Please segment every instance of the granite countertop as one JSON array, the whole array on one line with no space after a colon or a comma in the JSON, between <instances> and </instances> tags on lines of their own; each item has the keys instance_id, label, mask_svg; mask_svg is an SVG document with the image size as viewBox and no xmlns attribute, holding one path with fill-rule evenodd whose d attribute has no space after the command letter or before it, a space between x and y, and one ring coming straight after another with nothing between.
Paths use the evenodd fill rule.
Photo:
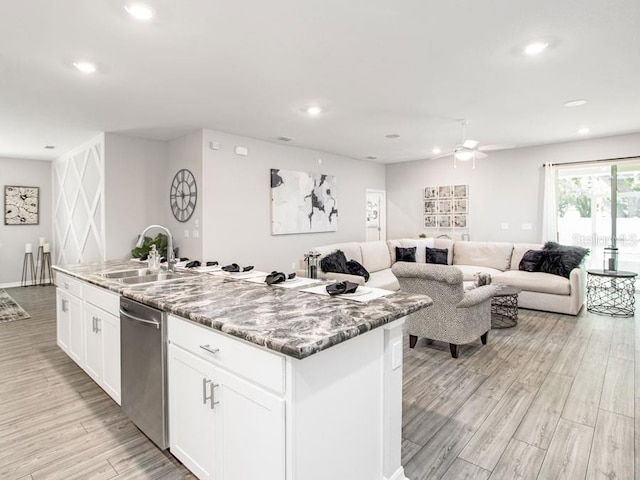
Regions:
<instances>
[{"instance_id":1,"label":"granite countertop","mask_svg":"<svg viewBox=\"0 0 640 480\"><path fill-rule=\"evenodd\" d=\"M190 275L176 280L130 286L100 275L104 272L146 267L146 263L138 264L124 259L104 262L61 266L53 266L55 270L118 293L126 297L179 316L269 349L298 359L302 359L361 334L431 305L433 300L424 295L408 294L399 292L364 303L340 298L323 296L291 289L252 283L238 279L204 273Z\"/></svg>"}]
</instances>

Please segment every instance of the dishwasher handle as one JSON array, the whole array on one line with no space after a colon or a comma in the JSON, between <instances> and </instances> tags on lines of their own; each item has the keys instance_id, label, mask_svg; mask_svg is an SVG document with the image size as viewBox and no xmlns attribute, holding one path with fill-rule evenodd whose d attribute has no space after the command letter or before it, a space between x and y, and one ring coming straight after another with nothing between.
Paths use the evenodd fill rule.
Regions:
<instances>
[{"instance_id":1,"label":"dishwasher handle","mask_svg":"<svg viewBox=\"0 0 640 480\"><path fill-rule=\"evenodd\" d=\"M130 313L126 312L121 308L120 307L119 313L120 311L120 315L135 321L153 325L158 329L160 329L160 323L153 321L147 320L137 316L131 315Z\"/></svg>"}]
</instances>

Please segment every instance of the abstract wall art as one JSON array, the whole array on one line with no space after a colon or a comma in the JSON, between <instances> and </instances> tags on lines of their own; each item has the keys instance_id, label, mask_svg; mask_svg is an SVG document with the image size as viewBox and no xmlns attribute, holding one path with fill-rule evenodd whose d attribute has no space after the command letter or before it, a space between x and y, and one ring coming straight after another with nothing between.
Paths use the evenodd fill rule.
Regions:
<instances>
[{"instance_id":1,"label":"abstract wall art","mask_svg":"<svg viewBox=\"0 0 640 480\"><path fill-rule=\"evenodd\" d=\"M468 229L468 212L469 206L468 193L469 189L468 185L446 185L444 186L430 186L424 187L423 201L424 203L424 228L451 229Z\"/></svg>"},{"instance_id":2,"label":"abstract wall art","mask_svg":"<svg viewBox=\"0 0 640 480\"><path fill-rule=\"evenodd\" d=\"M13 186L5 186L4 194L4 225L39 225L39 187Z\"/></svg>"},{"instance_id":3,"label":"abstract wall art","mask_svg":"<svg viewBox=\"0 0 640 480\"><path fill-rule=\"evenodd\" d=\"M338 219L337 186L337 177L325 174L301 172L277 169L271 169L271 234L273 235L337 231Z\"/></svg>"}]
</instances>

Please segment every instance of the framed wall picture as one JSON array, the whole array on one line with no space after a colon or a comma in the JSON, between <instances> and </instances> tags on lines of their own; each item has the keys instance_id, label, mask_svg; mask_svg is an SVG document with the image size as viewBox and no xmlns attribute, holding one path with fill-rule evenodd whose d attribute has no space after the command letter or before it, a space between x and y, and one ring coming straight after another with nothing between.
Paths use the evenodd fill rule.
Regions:
<instances>
[{"instance_id":1,"label":"framed wall picture","mask_svg":"<svg viewBox=\"0 0 640 480\"><path fill-rule=\"evenodd\" d=\"M456 198L453 202L453 212L457 214L466 214L468 213L467 208L467 199L465 198Z\"/></svg>"},{"instance_id":2,"label":"framed wall picture","mask_svg":"<svg viewBox=\"0 0 640 480\"><path fill-rule=\"evenodd\" d=\"M447 214L452 213L453 209L452 201L450 200L438 200L438 213L441 214Z\"/></svg>"},{"instance_id":3,"label":"framed wall picture","mask_svg":"<svg viewBox=\"0 0 640 480\"><path fill-rule=\"evenodd\" d=\"M437 197L438 195L438 191L437 187L429 186L431 187L425 187L424 190L424 198L425 200L438 198Z\"/></svg>"},{"instance_id":4,"label":"framed wall picture","mask_svg":"<svg viewBox=\"0 0 640 480\"><path fill-rule=\"evenodd\" d=\"M453 215L453 228L464 228L466 229L468 225L467 222L467 215L455 214L457 215Z\"/></svg>"},{"instance_id":5,"label":"framed wall picture","mask_svg":"<svg viewBox=\"0 0 640 480\"><path fill-rule=\"evenodd\" d=\"M437 216L438 228L451 228L452 226L452 216L450 215L439 215Z\"/></svg>"},{"instance_id":6,"label":"framed wall picture","mask_svg":"<svg viewBox=\"0 0 640 480\"><path fill-rule=\"evenodd\" d=\"M437 201L433 200L426 200L428 201L424 201L424 214L433 214L437 213Z\"/></svg>"},{"instance_id":7,"label":"framed wall picture","mask_svg":"<svg viewBox=\"0 0 640 480\"><path fill-rule=\"evenodd\" d=\"M468 196L468 186L466 185L455 185L453 188L453 194L454 198L467 198Z\"/></svg>"},{"instance_id":8,"label":"framed wall picture","mask_svg":"<svg viewBox=\"0 0 640 480\"><path fill-rule=\"evenodd\" d=\"M438 189L438 197L441 198L451 198L453 195L453 187L449 185L450 186L439 186Z\"/></svg>"},{"instance_id":9,"label":"framed wall picture","mask_svg":"<svg viewBox=\"0 0 640 480\"><path fill-rule=\"evenodd\" d=\"M435 215L424 215L424 228L437 228L437 216Z\"/></svg>"},{"instance_id":10,"label":"framed wall picture","mask_svg":"<svg viewBox=\"0 0 640 480\"><path fill-rule=\"evenodd\" d=\"M435 186L427 186L423 188L424 216L424 229L468 229L469 225L468 219L469 211L469 185L437 185Z\"/></svg>"},{"instance_id":11,"label":"framed wall picture","mask_svg":"<svg viewBox=\"0 0 640 480\"><path fill-rule=\"evenodd\" d=\"M4 193L4 225L39 225L39 187L15 186L5 186Z\"/></svg>"}]
</instances>

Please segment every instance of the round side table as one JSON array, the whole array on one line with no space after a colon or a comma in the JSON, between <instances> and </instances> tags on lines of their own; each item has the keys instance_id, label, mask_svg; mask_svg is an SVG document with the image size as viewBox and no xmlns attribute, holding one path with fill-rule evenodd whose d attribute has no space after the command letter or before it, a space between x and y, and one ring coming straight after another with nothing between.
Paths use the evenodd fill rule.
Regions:
<instances>
[{"instance_id":1,"label":"round side table","mask_svg":"<svg viewBox=\"0 0 640 480\"><path fill-rule=\"evenodd\" d=\"M626 271L587 270L587 294L586 298L587 306L587 310L590 312L620 317L630 317L634 315L635 309L635 280L637 273Z\"/></svg>"},{"instance_id":2,"label":"round side table","mask_svg":"<svg viewBox=\"0 0 640 480\"><path fill-rule=\"evenodd\" d=\"M516 287L505 285L494 285L499 288L492 298L491 305L491 325L492 329L510 328L517 325L518 315L518 295L522 290Z\"/></svg>"}]
</instances>

